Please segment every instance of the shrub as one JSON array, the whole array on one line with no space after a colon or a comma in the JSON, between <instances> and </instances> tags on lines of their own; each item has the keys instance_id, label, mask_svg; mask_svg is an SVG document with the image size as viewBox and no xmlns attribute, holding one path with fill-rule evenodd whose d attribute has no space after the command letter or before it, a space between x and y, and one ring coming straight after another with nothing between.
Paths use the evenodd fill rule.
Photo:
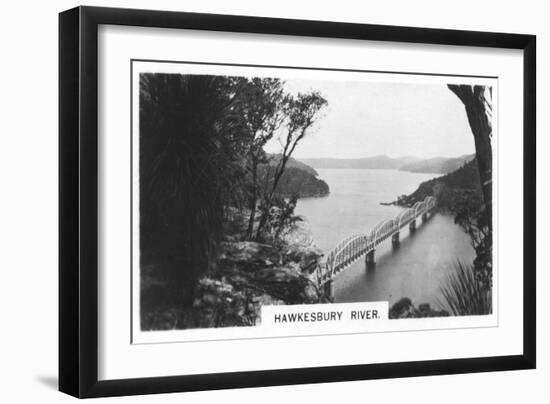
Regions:
<instances>
[{"instance_id":1,"label":"shrub","mask_svg":"<svg viewBox=\"0 0 550 404\"><path fill-rule=\"evenodd\" d=\"M444 285L441 289L444 301L442 305L447 307L454 315L479 315L490 314L492 311L492 296L491 289L485 286L483 282L479 281L475 275L474 270L472 265L465 265L458 261L453 271L449 274Z\"/></svg>"}]
</instances>

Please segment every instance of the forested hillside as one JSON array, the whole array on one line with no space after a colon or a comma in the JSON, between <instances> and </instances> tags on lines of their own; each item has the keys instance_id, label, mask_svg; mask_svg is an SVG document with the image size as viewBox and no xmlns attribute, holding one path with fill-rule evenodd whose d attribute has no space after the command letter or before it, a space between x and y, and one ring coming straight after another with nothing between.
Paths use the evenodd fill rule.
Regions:
<instances>
[{"instance_id":1,"label":"forested hillside","mask_svg":"<svg viewBox=\"0 0 550 404\"><path fill-rule=\"evenodd\" d=\"M285 197L291 197L295 196L299 198L310 197L321 197L329 195L329 185L324 181L314 176L308 172L299 168L293 167L288 167L285 171L276 189L277 193Z\"/></svg>"},{"instance_id":2,"label":"forested hillside","mask_svg":"<svg viewBox=\"0 0 550 404\"><path fill-rule=\"evenodd\" d=\"M286 164L286 168L279 181L275 190L278 195L286 198L295 197L299 198L310 197L322 197L329 195L329 187L327 183L320 178L318 178L318 174L316 170L308 165L291 157ZM264 177L268 172L279 164L281 160L281 156L272 154L268 156L268 163L260 168L260 177ZM265 178L260 181L265 183Z\"/></svg>"},{"instance_id":3,"label":"forested hillside","mask_svg":"<svg viewBox=\"0 0 550 404\"><path fill-rule=\"evenodd\" d=\"M472 201L478 201L480 205L482 198L477 160L473 159L456 170L450 173L424 182L420 184L416 191L409 195L403 195L399 197L396 203L401 206L412 206L415 202L424 200L426 196L436 196L438 199L438 206L442 209L451 209L456 203L456 199L472 198Z\"/></svg>"}]
</instances>

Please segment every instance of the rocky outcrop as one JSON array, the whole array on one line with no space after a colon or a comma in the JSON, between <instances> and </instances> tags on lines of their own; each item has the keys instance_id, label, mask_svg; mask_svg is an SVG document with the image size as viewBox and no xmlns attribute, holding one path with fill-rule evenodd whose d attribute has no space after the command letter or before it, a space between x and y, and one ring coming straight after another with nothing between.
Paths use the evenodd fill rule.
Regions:
<instances>
[{"instance_id":1,"label":"rocky outcrop","mask_svg":"<svg viewBox=\"0 0 550 404\"><path fill-rule=\"evenodd\" d=\"M312 273L318 265L320 260L323 255L322 251L313 244L307 245L293 245L284 252L283 259L288 262L293 262L298 264L302 273L308 274Z\"/></svg>"},{"instance_id":2,"label":"rocky outcrop","mask_svg":"<svg viewBox=\"0 0 550 404\"><path fill-rule=\"evenodd\" d=\"M261 305L292 304L303 304L319 302L321 298L317 289L308 276L309 267L315 267L321 255L320 251L311 246L304 248L295 246L287 249L250 241L239 241L221 243L221 251L216 270L209 275L200 280L196 293L196 297L193 307L201 321L201 327L244 326L257 324L260 320Z\"/></svg>"},{"instance_id":3,"label":"rocky outcrop","mask_svg":"<svg viewBox=\"0 0 550 404\"><path fill-rule=\"evenodd\" d=\"M316 267L322 253L309 242L288 244L278 248L268 244L249 241L226 241L221 243L219 259L213 270L199 281L195 291L195 299L191 308L162 307L156 304L158 311L142 313L142 323L145 329L205 328L212 327L245 326L256 325L261 319L261 307L265 305L317 303L323 301L323 297L308 274ZM165 283L142 282L142 299L149 297L156 299L157 303L161 301L166 287Z\"/></svg>"},{"instance_id":4,"label":"rocky outcrop","mask_svg":"<svg viewBox=\"0 0 550 404\"><path fill-rule=\"evenodd\" d=\"M301 244L290 244L289 246L278 249L272 245L249 241L226 242L221 243L221 253L218 262L219 267L223 269L235 269L243 271L254 272L266 268L271 268L284 266L291 267L297 271L306 274L311 273L316 267L323 254L321 250L311 243Z\"/></svg>"},{"instance_id":5,"label":"rocky outcrop","mask_svg":"<svg viewBox=\"0 0 550 404\"><path fill-rule=\"evenodd\" d=\"M221 253L218 261L220 266L226 269L237 269L247 271L253 271L261 268L278 266L282 264L282 255L276 248L270 245L251 241L242 241L238 242L221 242Z\"/></svg>"},{"instance_id":6,"label":"rocky outcrop","mask_svg":"<svg viewBox=\"0 0 550 404\"><path fill-rule=\"evenodd\" d=\"M301 304L314 303L318 301L319 297L316 289L309 279L300 272L298 268L290 266L288 267L281 267L272 269L268 268L262 270L258 272L252 281L252 283L269 295L281 300L287 304Z\"/></svg>"},{"instance_id":7,"label":"rocky outcrop","mask_svg":"<svg viewBox=\"0 0 550 404\"><path fill-rule=\"evenodd\" d=\"M316 265L321 255L320 251L311 246L304 248L294 245L286 249L279 250L271 245L248 241L246 242L223 243L217 273L212 275L223 278L228 283L239 289L252 289L256 295L269 295L288 304L312 303L318 299L315 287L309 279L308 274Z\"/></svg>"},{"instance_id":8,"label":"rocky outcrop","mask_svg":"<svg viewBox=\"0 0 550 404\"><path fill-rule=\"evenodd\" d=\"M199 283L196 294L197 296L193 306L201 322L201 327L247 326L251 326L256 325L260 318L260 314L261 306L265 304L275 305L283 302L270 296L248 288L242 288L239 282L233 283L230 278L216 279L205 277Z\"/></svg>"}]
</instances>

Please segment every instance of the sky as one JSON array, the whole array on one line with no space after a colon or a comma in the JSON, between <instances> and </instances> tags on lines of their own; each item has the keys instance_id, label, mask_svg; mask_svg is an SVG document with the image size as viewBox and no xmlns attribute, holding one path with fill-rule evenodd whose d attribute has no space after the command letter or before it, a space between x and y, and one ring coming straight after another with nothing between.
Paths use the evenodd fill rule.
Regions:
<instances>
[{"instance_id":1,"label":"sky","mask_svg":"<svg viewBox=\"0 0 550 404\"><path fill-rule=\"evenodd\" d=\"M288 79L284 87L291 93L319 90L329 103L322 114L295 150L293 157L300 158L326 157L339 158L358 158L379 155L387 155L391 157L412 156L427 158L439 156L451 157L474 153L475 149L474 140L467 119L463 104L444 84L324 81ZM265 148L267 152L276 153L280 151L280 143L274 139Z\"/></svg>"}]
</instances>

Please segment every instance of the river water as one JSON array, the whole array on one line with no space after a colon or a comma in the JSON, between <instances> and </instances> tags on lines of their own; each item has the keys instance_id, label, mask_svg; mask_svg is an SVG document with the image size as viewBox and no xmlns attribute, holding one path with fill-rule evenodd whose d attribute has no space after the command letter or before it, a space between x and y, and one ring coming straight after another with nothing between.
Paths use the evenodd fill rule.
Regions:
<instances>
[{"instance_id":1,"label":"river water","mask_svg":"<svg viewBox=\"0 0 550 404\"><path fill-rule=\"evenodd\" d=\"M391 240L387 240L378 247L375 254L376 264L375 269L367 270L362 258L336 276L334 284L335 302L389 301L391 305L402 297L410 297L415 304L427 302L435 306L440 298L440 286L457 261L471 263L475 254L468 237L453 221L452 217L436 214L425 223L417 218L417 231L411 235L407 227L402 229L400 248L392 250ZM322 198L307 198L299 200L296 212L303 216L317 246L327 253L341 240L349 235L366 233L379 221L395 217L403 208L393 206L386 206L379 203L394 201L398 195L413 193L421 182L434 178L434 174L413 173L394 170L346 169L317 169L320 177L330 185L330 195Z\"/></svg>"}]
</instances>

